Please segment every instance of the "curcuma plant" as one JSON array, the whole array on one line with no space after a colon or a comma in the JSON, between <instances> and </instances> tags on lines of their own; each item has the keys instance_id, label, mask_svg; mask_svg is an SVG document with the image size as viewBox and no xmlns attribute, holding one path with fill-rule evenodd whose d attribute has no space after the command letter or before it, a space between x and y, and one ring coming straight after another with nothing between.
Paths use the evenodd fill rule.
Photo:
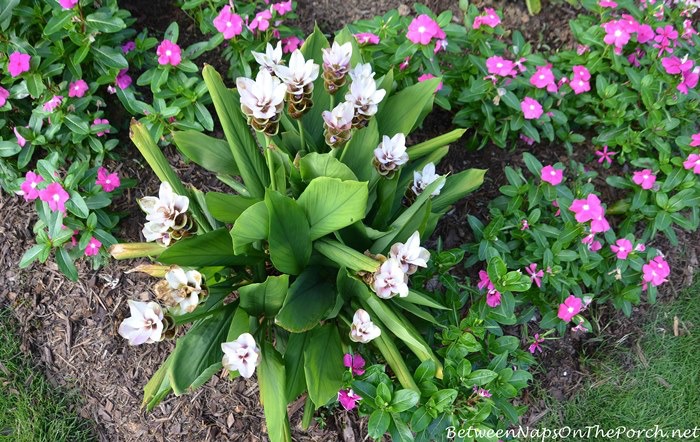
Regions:
<instances>
[{"instance_id":1,"label":"curcuma plant","mask_svg":"<svg viewBox=\"0 0 700 442\"><path fill-rule=\"evenodd\" d=\"M154 286L157 302L130 302L132 316L123 322L119 332L133 344L153 342L182 333L173 352L145 387L144 403L150 410L171 392L180 395L198 387L223 368L249 379L256 371L271 440L291 440L286 405L306 395L304 422L308 426L315 409L337 401L354 404L357 395L344 389L344 354L362 352L370 358L387 362L411 403L396 412L415 406L421 394L412 373L421 362L432 361L435 378L443 378L443 364L413 324L425 311L446 308L409 281L412 274L430 260L430 253L420 245L421 238L428 238L453 203L480 186L485 170L467 170L445 177L435 173L435 165L448 153L448 145L463 135L460 129L407 148L405 136L420 124L431 108L439 78L396 91L391 71L376 80L371 64L364 64L354 38L346 29L338 34L332 47L318 29L294 52L286 66L274 48L256 56L261 66L255 78L238 77L235 89L229 89L209 65L202 72L226 138L222 140L194 131L176 132L173 140L183 154L217 175L233 192L202 192L184 187L141 123L132 123L132 139L163 182L159 196L140 199L148 221L143 231L149 243L115 245L110 251L115 258L154 257L159 264L140 265L137 269L163 279ZM181 326L192 323L185 334Z\"/></svg>"}]
</instances>

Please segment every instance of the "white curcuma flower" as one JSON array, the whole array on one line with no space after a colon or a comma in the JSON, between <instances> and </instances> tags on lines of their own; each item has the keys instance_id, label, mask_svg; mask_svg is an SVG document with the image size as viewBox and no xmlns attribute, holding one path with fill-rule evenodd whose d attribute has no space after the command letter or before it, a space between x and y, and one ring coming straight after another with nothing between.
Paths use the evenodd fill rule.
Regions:
<instances>
[{"instance_id":1,"label":"white curcuma flower","mask_svg":"<svg viewBox=\"0 0 700 442\"><path fill-rule=\"evenodd\" d=\"M340 45L336 42L333 42L332 47L323 49L323 65L324 71L332 72L337 77L343 77L348 71L352 53L352 46L350 42Z\"/></svg>"},{"instance_id":2,"label":"white curcuma flower","mask_svg":"<svg viewBox=\"0 0 700 442\"><path fill-rule=\"evenodd\" d=\"M231 371L237 371L246 379L252 377L257 366L260 362L260 351L252 335L248 333L242 333L235 341L222 343L221 347L224 354L222 361L222 365L227 369Z\"/></svg>"},{"instance_id":3,"label":"white curcuma flower","mask_svg":"<svg viewBox=\"0 0 700 442\"><path fill-rule=\"evenodd\" d=\"M278 42L275 48L269 43L267 43L266 49L265 53L258 52L252 51L252 54L257 63L263 68L267 70L272 74L275 70L277 66L281 64L283 52L281 42Z\"/></svg>"},{"instance_id":4,"label":"white curcuma flower","mask_svg":"<svg viewBox=\"0 0 700 442\"><path fill-rule=\"evenodd\" d=\"M328 128L338 131L344 131L350 129L352 124L352 120L354 116L354 106L348 102L342 102L335 107L331 112L325 110L322 114L325 123Z\"/></svg>"},{"instance_id":5,"label":"white curcuma flower","mask_svg":"<svg viewBox=\"0 0 700 442\"><path fill-rule=\"evenodd\" d=\"M189 206L189 200L186 196L182 196L174 193L172 188L168 182L162 182L160 188L158 197L147 196L137 201L142 210L147 214L146 218L148 222L144 226L142 231L147 241L157 241L162 244L168 246L172 237L171 232L187 228L188 220L186 213Z\"/></svg>"},{"instance_id":6,"label":"white curcuma flower","mask_svg":"<svg viewBox=\"0 0 700 442\"><path fill-rule=\"evenodd\" d=\"M123 320L119 327L118 332L120 335L129 341L129 345L140 345L146 343L154 343L162 340L163 324L163 312L160 306L154 302L142 302L129 300L128 303L130 310L131 316Z\"/></svg>"},{"instance_id":7,"label":"white curcuma flower","mask_svg":"<svg viewBox=\"0 0 700 442\"><path fill-rule=\"evenodd\" d=\"M375 158L374 162L380 175L386 175L394 171L409 160L408 154L406 153L405 138L404 134L399 133L390 138L384 134L382 141L374 151Z\"/></svg>"},{"instance_id":8,"label":"white curcuma flower","mask_svg":"<svg viewBox=\"0 0 700 442\"><path fill-rule=\"evenodd\" d=\"M265 69L261 69L258 73L255 80L243 77L237 77L236 82L237 88L240 94L241 109L246 116L259 120L274 120L277 115L281 112L287 87L277 78L272 76L269 71Z\"/></svg>"},{"instance_id":9,"label":"white curcuma flower","mask_svg":"<svg viewBox=\"0 0 700 442\"><path fill-rule=\"evenodd\" d=\"M171 314L179 314L190 313L198 306L200 299L202 279L201 273L195 270L186 271L178 266L172 266L170 270L165 274L165 279L156 285L155 290L157 297L165 304L175 308L170 309Z\"/></svg>"},{"instance_id":10,"label":"white curcuma flower","mask_svg":"<svg viewBox=\"0 0 700 442\"><path fill-rule=\"evenodd\" d=\"M353 321L351 325L350 338L353 342L367 343L381 335L381 329L372 322L368 313L364 309L359 309L354 313Z\"/></svg>"},{"instance_id":11,"label":"white curcuma flower","mask_svg":"<svg viewBox=\"0 0 700 442\"><path fill-rule=\"evenodd\" d=\"M393 297L398 294L401 298L408 296L409 290L407 285L408 277L402 268L401 262L397 259L389 258L382 265L379 270L375 273L372 288L377 295L383 299L388 299Z\"/></svg>"},{"instance_id":12,"label":"white curcuma flower","mask_svg":"<svg viewBox=\"0 0 700 442\"><path fill-rule=\"evenodd\" d=\"M383 89L377 89L375 80L372 78L358 77L352 81L348 94L347 92L345 99L353 104L357 113L365 117L370 117L377 113L378 105L382 100L387 92Z\"/></svg>"},{"instance_id":13,"label":"white curcuma flower","mask_svg":"<svg viewBox=\"0 0 700 442\"><path fill-rule=\"evenodd\" d=\"M355 67L350 70L348 74L353 82L356 81L361 81L371 79L373 80L375 74L372 68L371 64L367 63L363 64L359 62Z\"/></svg>"},{"instance_id":14,"label":"white curcuma flower","mask_svg":"<svg viewBox=\"0 0 700 442\"><path fill-rule=\"evenodd\" d=\"M401 270L408 275L414 274L418 267L427 267L427 262L430 258L430 254L427 249L420 247L420 239L419 232L417 231L410 236L405 244L401 243L397 243L392 246L390 250L390 258L397 260L400 264Z\"/></svg>"},{"instance_id":15,"label":"white curcuma flower","mask_svg":"<svg viewBox=\"0 0 700 442\"><path fill-rule=\"evenodd\" d=\"M297 49L291 54L289 66L278 65L275 69L276 74L287 86L289 93L295 96L300 96L309 91L313 89L313 82L318 78L320 66L311 59L305 60L301 50Z\"/></svg>"},{"instance_id":16,"label":"white curcuma flower","mask_svg":"<svg viewBox=\"0 0 700 442\"><path fill-rule=\"evenodd\" d=\"M425 165L422 171L414 171L414 180L412 188L413 192L418 195L441 176L441 175L435 173L435 166L432 162ZM431 194L431 196L435 196L439 195L442 188L444 187L445 181L443 181Z\"/></svg>"}]
</instances>

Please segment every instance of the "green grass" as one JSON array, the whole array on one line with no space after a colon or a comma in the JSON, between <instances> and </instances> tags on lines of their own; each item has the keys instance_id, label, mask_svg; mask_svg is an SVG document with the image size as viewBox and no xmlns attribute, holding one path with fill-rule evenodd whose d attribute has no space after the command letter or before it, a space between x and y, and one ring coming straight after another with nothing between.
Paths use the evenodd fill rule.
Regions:
<instances>
[{"instance_id":1,"label":"green grass","mask_svg":"<svg viewBox=\"0 0 700 442\"><path fill-rule=\"evenodd\" d=\"M77 416L71 406L74 398L66 396L65 392L51 386L40 371L20 349L20 344L16 336L15 324L9 312L0 308L0 442L37 442L88 441L95 440L90 422Z\"/></svg>"},{"instance_id":2,"label":"green grass","mask_svg":"<svg viewBox=\"0 0 700 442\"><path fill-rule=\"evenodd\" d=\"M622 426L635 429L652 428L656 425L664 429L692 429L700 426L700 282L680 295L673 303L657 305L651 313L649 322L643 326L644 332L638 344L627 342L617 347L610 345L590 357L585 363L592 373L574 397L563 404L549 399L550 413L536 426L554 428L563 426L582 428L598 424L602 430ZM621 440L700 440L700 430L695 434L699 439L677 437L639 438L635 437ZM673 336L674 316L679 318L679 336ZM601 437L581 440L603 440Z\"/></svg>"}]
</instances>

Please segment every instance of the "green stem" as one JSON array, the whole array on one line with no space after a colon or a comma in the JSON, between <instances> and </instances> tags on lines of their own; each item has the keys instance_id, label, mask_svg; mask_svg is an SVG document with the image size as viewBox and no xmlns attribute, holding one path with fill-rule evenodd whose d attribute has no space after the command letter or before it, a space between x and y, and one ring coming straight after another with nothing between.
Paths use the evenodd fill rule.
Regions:
<instances>
[{"instance_id":1,"label":"green stem","mask_svg":"<svg viewBox=\"0 0 700 442\"><path fill-rule=\"evenodd\" d=\"M332 94L330 96L330 106L329 110L332 111L334 109L335 105L335 96L336 95Z\"/></svg>"},{"instance_id":2,"label":"green stem","mask_svg":"<svg viewBox=\"0 0 700 442\"><path fill-rule=\"evenodd\" d=\"M297 123L299 131L300 143L300 151L306 150L305 141L305 135L302 122L301 123L301 119L297 119Z\"/></svg>"}]
</instances>

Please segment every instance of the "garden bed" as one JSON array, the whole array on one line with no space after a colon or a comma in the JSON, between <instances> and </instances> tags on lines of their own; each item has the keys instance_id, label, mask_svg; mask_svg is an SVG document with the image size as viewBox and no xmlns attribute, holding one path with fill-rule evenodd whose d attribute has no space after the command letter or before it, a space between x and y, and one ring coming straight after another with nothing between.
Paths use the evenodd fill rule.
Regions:
<instances>
[{"instance_id":1,"label":"garden bed","mask_svg":"<svg viewBox=\"0 0 700 442\"><path fill-rule=\"evenodd\" d=\"M256 382L239 378L230 382L221 372L191 395L167 398L150 414L141 409L142 388L173 347L175 342L164 342L157 346L131 347L116 334L117 327L127 313L126 299L147 300L152 279L128 272L136 263L114 261L97 272L81 265L79 282L67 281L53 264L17 270L17 264L33 238L30 204L15 197L0 195L0 209L5 216L0 226L3 272L0 276L0 303L11 305L19 322L23 349L36 357L52 383L77 390L84 400L79 414L94 421L98 439L108 441L265 440L266 430ZM455 247L471 238L464 221L469 214L483 218L488 214L486 203L498 195L498 188L505 183L504 166L522 166L521 153L530 150L541 160L552 163L565 159L563 147L543 144L533 147L522 145L508 152L491 144L479 151L466 151L459 142L454 144L441 172L455 172L470 167L489 169L481 190L458 204L438 226L437 232L448 247ZM600 336L588 334L575 337L569 334L565 338L547 343L536 378L555 398L564 400L574 392L587 374L580 369L579 360L582 351L589 351L600 343ZM509 29L521 29L526 38L538 47L553 49L569 46L573 43L567 23L576 13L568 4L544 5L542 16L528 17L523 1L479 4L504 9L504 21ZM128 213L118 237L127 241L138 241L144 216L133 203L134 199L157 193L159 182L126 138L128 119L114 115L111 123L121 129L123 161L111 165L120 175L136 179L139 184L117 201L117 207ZM393 1L367 1L338 3L299 1L300 24L307 27L314 19L326 31L341 27L340 18L349 21L373 16L403 5ZM308 432L299 430L302 402L297 402L290 412L294 440L363 440L366 434L365 422L337 408L333 414L323 412ZM686 248L654 244L666 253L673 272L660 298L671 298L681 286L689 285L697 265L700 232L689 234L678 231L680 241ZM122 7L128 8L139 21L137 28L144 27L161 32L170 21L179 20L182 38L196 28L180 10L166 1L152 2L124 1ZM636 308L632 321L611 308L601 307L594 314L603 336L622 337L635 330L645 307ZM216 180L190 164L186 164L171 147L165 153L183 180L203 190L217 188ZM451 114L438 111L426 121L418 137L428 138L444 132L451 127ZM521 401L532 408L521 423L533 425L547 412L541 399L528 394ZM575 154L580 162L593 158L593 147L580 146ZM436 12L455 4L449 1L425 2ZM217 65L216 60L208 57L207 62ZM476 274L467 274L475 282Z\"/></svg>"}]
</instances>

